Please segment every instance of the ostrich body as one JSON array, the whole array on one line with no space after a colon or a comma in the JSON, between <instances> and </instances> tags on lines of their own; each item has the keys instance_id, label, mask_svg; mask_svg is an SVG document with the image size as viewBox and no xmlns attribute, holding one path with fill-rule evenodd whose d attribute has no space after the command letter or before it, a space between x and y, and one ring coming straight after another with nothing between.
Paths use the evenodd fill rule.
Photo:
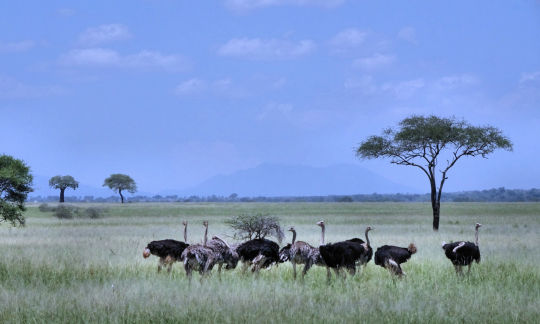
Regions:
<instances>
[{"instance_id":1,"label":"ostrich body","mask_svg":"<svg viewBox=\"0 0 540 324\"><path fill-rule=\"evenodd\" d=\"M325 264L330 268L334 269L334 270L338 276L340 269L346 268L352 276L356 273L356 265L366 265L371 260L373 253L369 240L368 232L374 228L368 226L365 231L365 235L367 243L361 239L355 238L348 240L324 245L320 246L320 253Z\"/></svg>"},{"instance_id":2,"label":"ostrich body","mask_svg":"<svg viewBox=\"0 0 540 324\"><path fill-rule=\"evenodd\" d=\"M205 227L205 232L203 242L203 244L194 244L187 247L181 254L181 260L183 261L186 274L191 282L192 272L197 270L201 275L201 281L203 276L209 273L212 269L214 265L218 264L218 272L221 276L221 269L223 264L226 264L226 269L234 269L238 262L239 258L237 253L223 240L215 235L210 241L207 240L208 226L208 222L206 221L202 223Z\"/></svg>"},{"instance_id":3,"label":"ostrich body","mask_svg":"<svg viewBox=\"0 0 540 324\"><path fill-rule=\"evenodd\" d=\"M179 241L171 239L152 241L146 246L143 252L143 257L147 258L151 255L155 255L159 257L158 272L161 271L163 266L167 266L167 271L170 272L173 264L181 259L181 255L185 248L189 246L187 243L187 221L183 221L184 229L184 242Z\"/></svg>"},{"instance_id":4,"label":"ostrich body","mask_svg":"<svg viewBox=\"0 0 540 324\"><path fill-rule=\"evenodd\" d=\"M457 274L462 274L462 266L468 266L468 274L470 271L471 265L473 261L479 263L481 259L480 251L478 244L478 230L482 225L478 223L475 226L475 243L470 242L466 241L460 241L451 243L447 243L443 242L442 247L445 252L446 257L451 261L454 266Z\"/></svg>"},{"instance_id":5,"label":"ostrich body","mask_svg":"<svg viewBox=\"0 0 540 324\"><path fill-rule=\"evenodd\" d=\"M400 265L406 262L413 254L417 252L416 246L412 243L406 248L401 247L386 245L382 246L377 249L374 260L375 264L385 268L389 270L393 274L401 277L406 274L402 270Z\"/></svg>"},{"instance_id":6,"label":"ostrich body","mask_svg":"<svg viewBox=\"0 0 540 324\"><path fill-rule=\"evenodd\" d=\"M288 250L288 257L287 254L287 249L282 249L283 254L280 255L280 259L288 259L292 263L293 267L293 275L296 280L296 264L305 264L302 273L302 280L304 277L308 270L315 264L320 265L324 265L324 262L321 257L319 249L314 247L307 243L302 241L296 241L296 231L294 227L290 227L289 231L293 233L292 241ZM324 243L324 222L321 221L316 224L322 227L321 243Z\"/></svg>"},{"instance_id":7,"label":"ostrich body","mask_svg":"<svg viewBox=\"0 0 540 324\"><path fill-rule=\"evenodd\" d=\"M253 265L252 272L258 271L262 268L268 268L274 263L279 262L279 245L272 241L262 238L264 239L253 239L240 244L236 249L240 259L243 263L243 271L245 272L249 266Z\"/></svg>"}]
</instances>

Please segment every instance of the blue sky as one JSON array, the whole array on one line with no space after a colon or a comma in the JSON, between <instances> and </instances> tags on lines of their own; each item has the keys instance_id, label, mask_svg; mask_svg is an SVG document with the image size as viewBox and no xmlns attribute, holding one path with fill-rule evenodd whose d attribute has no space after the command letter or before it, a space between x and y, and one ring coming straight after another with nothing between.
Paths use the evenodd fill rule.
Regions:
<instances>
[{"instance_id":1,"label":"blue sky","mask_svg":"<svg viewBox=\"0 0 540 324\"><path fill-rule=\"evenodd\" d=\"M424 186L426 181L417 170L391 165L386 161L358 161L352 149L367 136L378 133L413 113L460 117L476 125L492 125L501 129L514 143L514 152L496 152L487 160L479 158L460 161L452 171L447 187L450 191L496 187L521 188L539 187L540 180L538 144L540 121L540 3L536 1L434 1L276 0L234 0L212 1L133 0L127 1L11 1L0 4L0 114L2 129L0 152L24 159L38 175L70 174L86 184L100 186L110 173L130 173L144 192L158 192L163 189L189 187L217 174L225 174L267 163L319 166L347 163L362 166L400 183Z\"/></svg>"}]
</instances>

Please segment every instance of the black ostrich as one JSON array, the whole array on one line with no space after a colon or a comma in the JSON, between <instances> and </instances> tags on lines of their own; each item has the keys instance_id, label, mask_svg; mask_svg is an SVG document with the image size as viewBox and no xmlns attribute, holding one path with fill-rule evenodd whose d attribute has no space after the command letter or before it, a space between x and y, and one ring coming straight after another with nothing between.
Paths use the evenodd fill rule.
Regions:
<instances>
[{"instance_id":1,"label":"black ostrich","mask_svg":"<svg viewBox=\"0 0 540 324\"><path fill-rule=\"evenodd\" d=\"M375 256L374 260L375 264L385 268L389 270L393 274L401 277L406 274L402 270L400 265L406 262L413 254L417 252L416 246L411 242L407 248L386 245L379 247L375 253Z\"/></svg>"},{"instance_id":2,"label":"black ostrich","mask_svg":"<svg viewBox=\"0 0 540 324\"><path fill-rule=\"evenodd\" d=\"M462 274L462 266L468 265L468 270L467 274L471 273L470 272L471 266L473 261L480 262L481 258L480 252L478 244L478 231L482 224L476 223L475 226L475 243L470 242L466 241L461 241L450 243L442 242L442 247L445 252L446 257L451 261L455 268L457 274Z\"/></svg>"},{"instance_id":3,"label":"black ostrich","mask_svg":"<svg viewBox=\"0 0 540 324\"><path fill-rule=\"evenodd\" d=\"M143 252L143 257L147 258L151 255L155 255L159 257L158 272L160 272L163 266L167 266L167 271L170 272L174 262L180 261L182 253L189 244L179 241L171 239L164 239L166 240L151 241L145 248ZM184 229L184 239L187 243L187 221L183 221Z\"/></svg>"},{"instance_id":4,"label":"black ostrich","mask_svg":"<svg viewBox=\"0 0 540 324\"><path fill-rule=\"evenodd\" d=\"M322 259L328 268L332 268L338 276L341 269L347 269L352 276L356 273L356 266L357 264L365 266L372 258L373 252L369 242L368 232L374 228L367 226L365 233L367 243L361 239L355 238L344 241L322 245L319 248ZM330 273L327 271L328 280L330 280Z\"/></svg>"},{"instance_id":5,"label":"black ostrich","mask_svg":"<svg viewBox=\"0 0 540 324\"><path fill-rule=\"evenodd\" d=\"M279 262L279 245L272 241L264 238L262 239L252 239L241 244L235 249L243 263L243 272L245 272L249 266L253 265L252 272L258 272L262 268L268 268L273 264Z\"/></svg>"}]
</instances>

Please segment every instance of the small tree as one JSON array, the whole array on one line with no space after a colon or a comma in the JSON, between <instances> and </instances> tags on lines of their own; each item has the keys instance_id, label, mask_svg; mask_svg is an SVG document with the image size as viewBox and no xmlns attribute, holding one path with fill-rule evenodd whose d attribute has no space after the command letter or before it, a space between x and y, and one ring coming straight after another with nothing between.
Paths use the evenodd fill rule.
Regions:
<instances>
[{"instance_id":1,"label":"small tree","mask_svg":"<svg viewBox=\"0 0 540 324\"><path fill-rule=\"evenodd\" d=\"M63 176L58 175L53 177L49 180L49 186L55 189L59 189L60 193L59 202L62 203L64 202L64 193L67 188L71 188L74 190L78 189L79 183L73 177L69 175Z\"/></svg>"},{"instance_id":2,"label":"small tree","mask_svg":"<svg viewBox=\"0 0 540 324\"><path fill-rule=\"evenodd\" d=\"M247 240L256 239L262 239L268 236L273 236L277 238L280 243L283 238L284 233L279 223L279 217L258 213L256 214L241 214L225 221L225 223L235 230L235 239Z\"/></svg>"},{"instance_id":3,"label":"small tree","mask_svg":"<svg viewBox=\"0 0 540 324\"><path fill-rule=\"evenodd\" d=\"M14 226L19 225L24 226L25 220L22 213L25 209L24 203L28 194L33 191L31 187L33 179L29 168L23 161L7 155L0 155L0 223L8 221Z\"/></svg>"},{"instance_id":4,"label":"small tree","mask_svg":"<svg viewBox=\"0 0 540 324\"><path fill-rule=\"evenodd\" d=\"M457 120L453 118L441 118L434 116L411 116L401 121L397 129L385 129L382 136L371 136L360 144L356 151L358 157L367 159L378 158L389 158L391 163L399 165L413 166L418 168L429 178L433 216L433 228L436 232L439 228L440 202L444 183L448 179L447 174L449 170L463 156L481 156L485 158L496 149L501 148L507 150L512 150L512 144L509 139L505 137L499 129L489 126L480 127L472 126L464 121ZM437 169L438 163L441 159L447 162ZM440 182L437 183L438 170L440 174Z\"/></svg>"},{"instance_id":5,"label":"small tree","mask_svg":"<svg viewBox=\"0 0 540 324\"><path fill-rule=\"evenodd\" d=\"M111 189L119 194L121 198L121 203L124 204L124 197L122 194L123 189L124 190L134 194L137 190L136 183L130 176L122 174L111 174L111 176L105 179L103 186L107 186Z\"/></svg>"}]
</instances>

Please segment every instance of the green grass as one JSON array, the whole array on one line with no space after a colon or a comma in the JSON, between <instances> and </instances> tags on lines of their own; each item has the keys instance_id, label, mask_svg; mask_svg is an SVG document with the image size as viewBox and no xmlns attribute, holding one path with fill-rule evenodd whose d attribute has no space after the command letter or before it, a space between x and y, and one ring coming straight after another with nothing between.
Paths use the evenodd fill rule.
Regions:
<instances>
[{"instance_id":1,"label":"green grass","mask_svg":"<svg viewBox=\"0 0 540 324\"><path fill-rule=\"evenodd\" d=\"M72 323L83 322L142 323L213 322L228 323L251 322L337 323L410 322L444 323L485 322L495 323L522 322L536 323L540 315L540 264L538 249L540 242L540 204L534 203L459 203L443 205L440 232L431 231L431 212L429 204L405 203L314 203L176 204L153 204L99 205L107 208L106 217L99 219L58 220L32 206L26 211L27 226L23 229L0 226L0 323ZM209 219L211 235L233 235L223 222L229 216L252 212L269 213L280 217L284 226L295 225L299 239L318 245L320 232L315 222L323 218L327 224L327 241L336 241L362 235L367 224L376 228L369 234L374 247L386 244L405 246L412 241L418 246L418 253L402 267L408 276L400 281L393 281L388 272L370 262L361 275L326 284L326 271L318 266L310 270L303 284L292 279L292 267L288 263L262 272L258 278L240 273L240 268L224 273L220 282L216 273L201 284L195 279L190 287L180 264L175 265L171 274L156 272L157 258L142 259L142 250L150 240L182 237L181 220L189 220L188 237L189 242L201 242L203 233L202 220ZM474 240L473 224L477 222L484 224L480 231L481 264L474 264L470 276L457 277L450 262L444 256L440 241Z\"/></svg>"}]
</instances>

